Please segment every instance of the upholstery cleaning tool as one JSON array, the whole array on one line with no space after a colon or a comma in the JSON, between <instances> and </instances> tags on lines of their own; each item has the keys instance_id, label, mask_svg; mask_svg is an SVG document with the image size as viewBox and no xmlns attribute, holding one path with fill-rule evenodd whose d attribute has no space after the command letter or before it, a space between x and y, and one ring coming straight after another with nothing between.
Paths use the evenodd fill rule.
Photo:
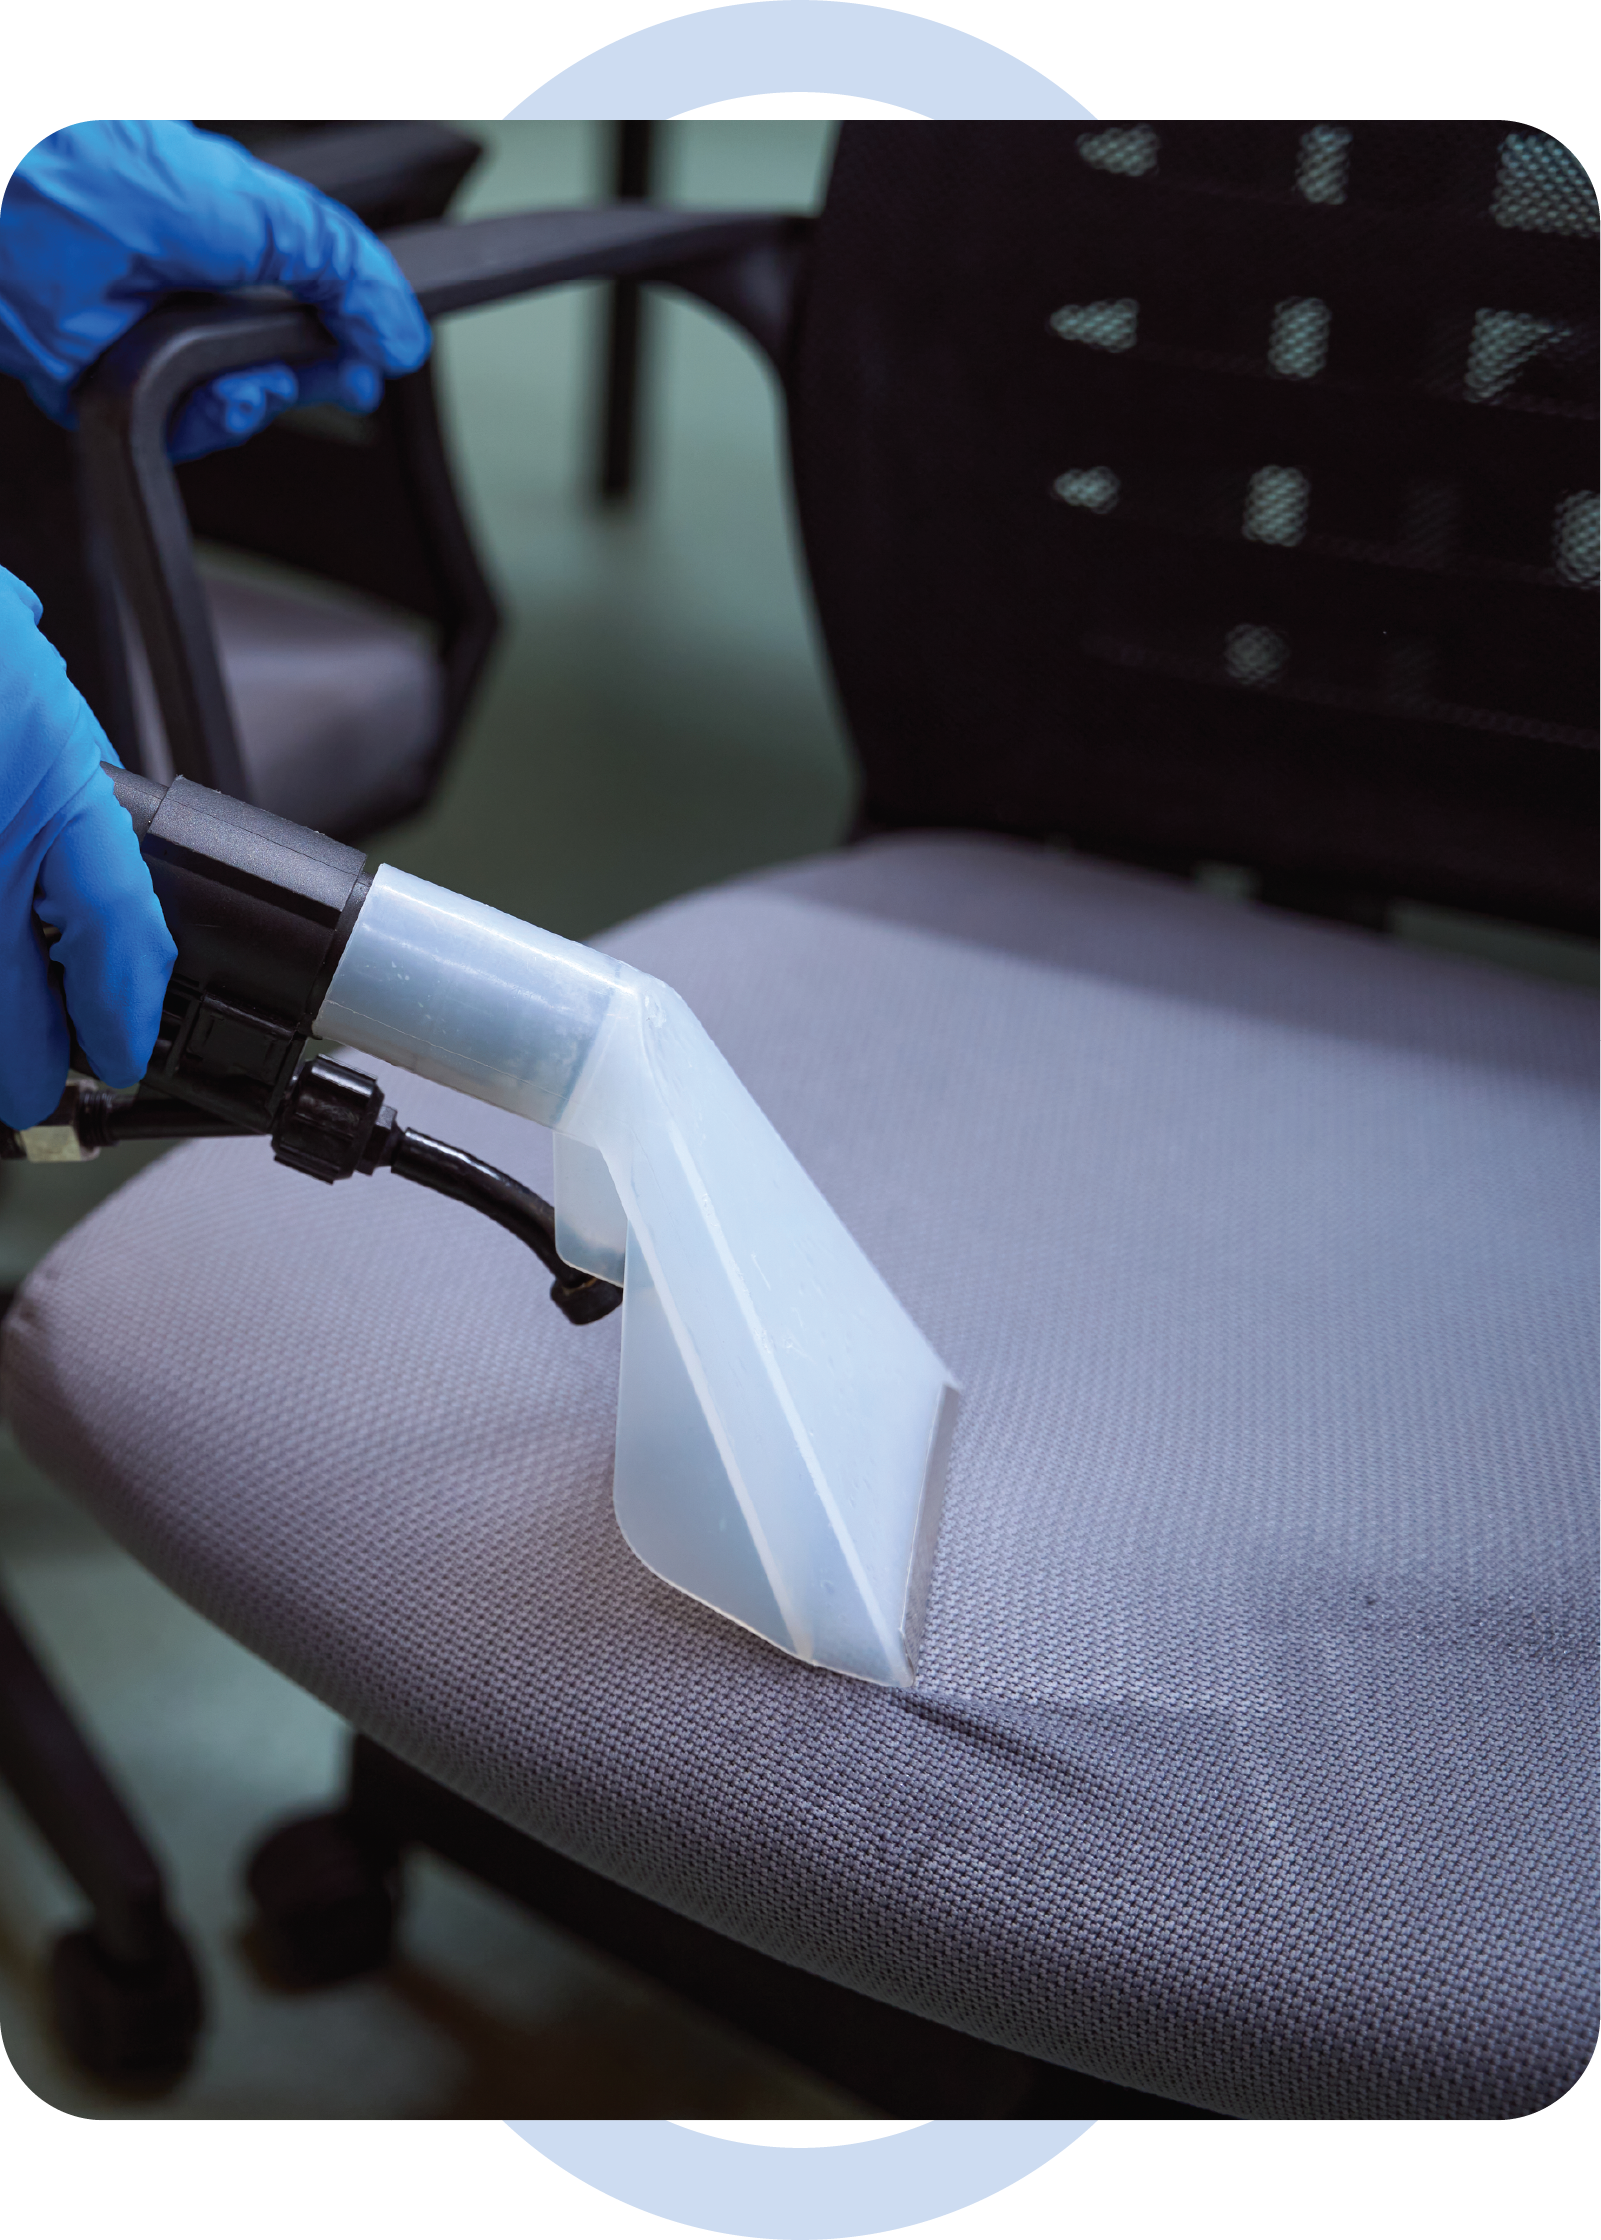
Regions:
<instances>
[{"instance_id":1,"label":"upholstery cleaning tool","mask_svg":"<svg viewBox=\"0 0 1601 2240\"><path fill-rule=\"evenodd\" d=\"M632 1549L658 1575L803 1660L887 1684L911 1683L957 1392L950 1375L679 996L649 974L386 866L369 878L359 852L180 777L167 786L115 769L178 952L152 1065L135 1096L75 1088L49 1124L12 1140L36 1157L142 1135L269 1133L278 1159L328 1182L380 1166L476 1205L529 1242L555 1274L553 1296L575 1322L624 1309L614 1489L617 1520ZM400 1127L375 1081L302 1051L307 1036L329 1037L555 1130L555 1208L469 1155Z\"/></svg>"}]
</instances>

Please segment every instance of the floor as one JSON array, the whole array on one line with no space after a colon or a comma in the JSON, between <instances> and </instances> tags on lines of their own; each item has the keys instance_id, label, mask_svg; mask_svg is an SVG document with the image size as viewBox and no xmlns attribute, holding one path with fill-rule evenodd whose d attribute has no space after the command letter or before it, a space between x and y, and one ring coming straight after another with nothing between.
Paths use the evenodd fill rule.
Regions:
<instances>
[{"instance_id":1,"label":"floor","mask_svg":"<svg viewBox=\"0 0 1601 2240\"><path fill-rule=\"evenodd\" d=\"M586 501L600 302L585 288L455 319L439 335L442 378L462 482L508 623L448 786L431 811L378 844L384 858L564 932L584 936L679 891L833 842L848 815L848 761L816 656L785 508L777 396L766 370L733 331L682 304L652 302L643 488L634 507L604 515ZM441 1866L421 1861L409 1881L402 1960L378 1978L333 1990L290 1995L255 1970L238 1870L264 1829L335 1792L345 1741L338 1720L170 1596L25 1463L0 1428L0 1565L8 1595L161 1851L205 1972L211 2019L196 2067L169 2096L140 2100L97 2087L73 2071L52 2039L43 1992L48 1945L81 1911L73 1892L0 1790L0 2030L13 2065L47 2101L84 2115L851 2117L869 2111ZM829 127L713 123L666 128L661 191L682 202L805 208L821 189ZM602 189L605 152L596 126L474 126L490 152L459 206L467 212L588 198ZM82 1168L7 1170L0 1184L0 1288L9 1286L141 1156L123 1150Z\"/></svg>"}]
</instances>

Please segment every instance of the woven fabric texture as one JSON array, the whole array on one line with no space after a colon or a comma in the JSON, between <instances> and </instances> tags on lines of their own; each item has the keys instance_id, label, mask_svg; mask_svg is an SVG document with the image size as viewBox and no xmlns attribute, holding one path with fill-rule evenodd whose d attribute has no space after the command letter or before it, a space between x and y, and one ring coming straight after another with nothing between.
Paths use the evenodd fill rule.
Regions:
<instances>
[{"instance_id":1,"label":"woven fabric texture","mask_svg":"<svg viewBox=\"0 0 1601 2240\"><path fill-rule=\"evenodd\" d=\"M26 1449L180 1594L408 1760L571 1855L753 1946L992 2040L1174 2098L1245 2116L1504 2117L1546 2104L1582 2069L1593 2043L1593 1028L1582 998L999 840L906 837L675 905L622 929L610 945L681 989L965 1386L918 1687L889 1692L802 1667L647 1575L615 1531L609 1497L617 1328L570 1329L528 1253L484 1221L387 1176L324 1191L246 1143L186 1147L141 1174L42 1263L6 1325L4 1404ZM548 1137L436 1087L390 1076L400 1115L549 1188Z\"/></svg>"}]
</instances>

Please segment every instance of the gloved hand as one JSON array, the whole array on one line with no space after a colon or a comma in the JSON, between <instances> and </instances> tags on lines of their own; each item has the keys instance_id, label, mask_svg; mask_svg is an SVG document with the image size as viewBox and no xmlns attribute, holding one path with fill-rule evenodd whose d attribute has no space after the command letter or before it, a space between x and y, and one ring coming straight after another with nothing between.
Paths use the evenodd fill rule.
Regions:
<instances>
[{"instance_id":1,"label":"gloved hand","mask_svg":"<svg viewBox=\"0 0 1601 2240\"><path fill-rule=\"evenodd\" d=\"M100 1077L115 1086L138 1080L149 1059L176 954L131 825L100 762L118 760L55 650L39 632L40 603L17 578L0 568L0 1121L15 1128L35 1125L49 1114L62 1095L68 1066L69 1035L60 1000L48 983L46 958L32 923L35 914L60 932L50 954L64 966L67 1004L82 1047Z\"/></svg>"},{"instance_id":2,"label":"gloved hand","mask_svg":"<svg viewBox=\"0 0 1601 2240\"><path fill-rule=\"evenodd\" d=\"M180 289L226 290L253 285L280 285L316 309L341 347L337 360L295 370L278 363L220 376L187 399L168 438L176 461L242 442L288 404L325 400L362 413L377 404L384 375L411 371L425 361L432 341L427 321L391 254L348 210L230 141L180 122L88 122L53 134L25 156L0 200L0 370L18 376L40 407L64 426L75 423L70 391L81 374L164 293Z\"/></svg>"}]
</instances>

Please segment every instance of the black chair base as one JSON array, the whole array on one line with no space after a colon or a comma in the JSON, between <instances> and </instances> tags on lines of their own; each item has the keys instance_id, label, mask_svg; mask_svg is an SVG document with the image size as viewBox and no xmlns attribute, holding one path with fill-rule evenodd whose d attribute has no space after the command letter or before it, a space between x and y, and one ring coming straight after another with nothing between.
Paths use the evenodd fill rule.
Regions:
<instances>
[{"instance_id":1,"label":"black chair base","mask_svg":"<svg viewBox=\"0 0 1601 2240\"><path fill-rule=\"evenodd\" d=\"M92 1924L61 1937L52 1954L49 1981L54 2020L65 2049L82 2068L106 2080L157 2089L177 2080L189 2064L205 2016L200 1980L187 1947L167 1913L160 1871L145 1842L4 1604L0 1602L0 1774L48 1847L94 1907Z\"/></svg>"},{"instance_id":2,"label":"black chair base","mask_svg":"<svg viewBox=\"0 0 1601 2240\"><path fill-rule=\"evenodd\" d=\"M177 2082L190 2065L203 2017L202 1993L196 1969L182 1938L170 1928L158 1951L146 1964L135 1968L122 1967L109 1955L93 1929L70 1932L56 1943L50 1963L50 1993L57 2033L79 2067L108 2082L153 2088Z\"/></svg>"},{"instance_id":3,"label":"black chair base","mask_svg":"<svg viewBox=\"0 0 1601 2240\"><path fill-rule=\"evenodd\" d=\"M348 1793L342 1809L281 1826L255 1852L247 1872L266 1956L286 1981L340 1981L380 1966L391 1954L402 1857L413 1846L427 1849L888 2115L912 2118L1206 2118L1209 2112L1036 2061L883 2004L739 1945L573 1862L432 1781L364 1737L354 1742Z\"/></svg>"},{"instance_id":4,"label":"black chair base","mask_svg":"<svg viewBox=\"0 0 1601 2240\"><path fill-rule=\"evenodd\" d=\"M385 1838L368 1839L352 1814L335 1812L295 1821L280 1828L257 1849L247 1869L247 1885L256 1907L262 1957L285 1983L314 1986L343 1982L381 1968L392 1956L399 1892L398 1853Z\"/></svg>"}]
</instances>

